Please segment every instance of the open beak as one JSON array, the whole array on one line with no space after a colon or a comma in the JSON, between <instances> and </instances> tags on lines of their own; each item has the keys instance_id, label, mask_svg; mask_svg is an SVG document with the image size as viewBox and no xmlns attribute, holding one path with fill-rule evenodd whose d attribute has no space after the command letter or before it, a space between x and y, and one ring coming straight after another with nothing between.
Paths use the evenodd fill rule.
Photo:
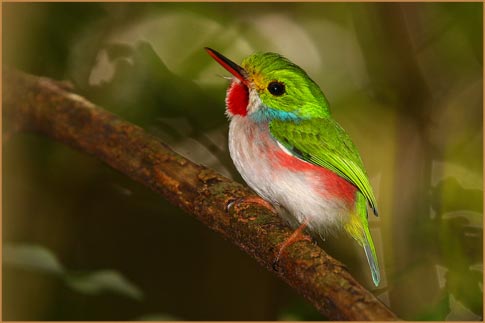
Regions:
<instances>
[{"instance_id":1,"label":"open beak","mask_svg":"<svg viewBox=\"0 0 485 323\"><path fill-rule=\"evenodd\" d=\"M209 55L213 58L228 71L241 81L242 83L246 85L247 83L247 72L241 67L218 52L210 48L206 47L205 48Z\"/></svg>"}]
</instances>

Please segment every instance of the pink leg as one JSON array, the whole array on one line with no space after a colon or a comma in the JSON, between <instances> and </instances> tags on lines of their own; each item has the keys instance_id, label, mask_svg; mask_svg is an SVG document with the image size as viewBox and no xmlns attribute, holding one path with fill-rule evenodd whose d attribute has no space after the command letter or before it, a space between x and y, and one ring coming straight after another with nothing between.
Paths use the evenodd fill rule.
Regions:
<instances>
[{"instance_id":1,"label":"pink leg","mask_svg":"<svg viewBox=\"0 0 485 323\"><path fill-rule=\"evenodd\" d=\"M308 235L304 234L304 231L308 224L308 223L309 222L305 221L292 233L292 235L281 244L277 255L274 262L273 263L273 267L276 271L278 269L274 268L276 267L279 261L279 260L285 251L287 247L299 241L305 240L308 241L312 242L312 238Z\"/></svg>"}]
</instances>

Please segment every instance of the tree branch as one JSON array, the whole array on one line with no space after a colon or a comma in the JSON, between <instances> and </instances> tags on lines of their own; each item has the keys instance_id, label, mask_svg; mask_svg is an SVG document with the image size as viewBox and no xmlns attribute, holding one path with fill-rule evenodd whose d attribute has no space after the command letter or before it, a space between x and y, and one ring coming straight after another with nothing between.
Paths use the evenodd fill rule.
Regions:
<instances>
[{"instance_id":1,"label":"tree branch","mask_svg":"<svg viewBox=\"0 0 485 323\"><path fill-rule=\"evenodd\" d=\"M228 203L236 198L255 197L254 193L247 188L220 175L214 171L196 164L173 152L157 138L148 134L143 130L98 107L72 92L62 83L4 68L3 79L4 89L3 94L4 124L11 129L41 133L100 159L115 169L155 191L196 218L238 246L266 268L272 271L306 298L326 317L333 320L395 320L399 318L353 278L342 264L331 257L315 244L305 241L290 246L287 253L280 261L277 273L272 266L279 245L293 233L279 217L257 204L242 202L227 210Z\"/></svg>"}]
</instances>

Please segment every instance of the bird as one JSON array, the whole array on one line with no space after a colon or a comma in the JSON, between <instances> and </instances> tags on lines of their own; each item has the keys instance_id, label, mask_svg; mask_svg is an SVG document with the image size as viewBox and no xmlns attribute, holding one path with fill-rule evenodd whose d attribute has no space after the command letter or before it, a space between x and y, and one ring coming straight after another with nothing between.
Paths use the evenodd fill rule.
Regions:
<instances>
[{"instance_id":1,"label":"bird","mask_svg":"<svg viewBox=\"0 0 485 323\"><path fill-rule=\"evenodd\" d=\"M298 224L298 229L281 245L277 258L281 256L285 248L302 238L304 230L321 235L341 229L348 233L364 250L370 269L373 282L378 287L380 280L380 272L375 248L368 225L368 207L378 217L377 203L359 152L348 134L331 115L328 101L320 88L303 69L278 53L268 52L258 52L245 57L240 66L212 48L204 47L209 55L225 69L232 74L225 98L226 111L229 121L228 145L231 158L236 168L246 183L261 197L272 205L290 215L290 219Z\"/></svg>"}]
</instances>

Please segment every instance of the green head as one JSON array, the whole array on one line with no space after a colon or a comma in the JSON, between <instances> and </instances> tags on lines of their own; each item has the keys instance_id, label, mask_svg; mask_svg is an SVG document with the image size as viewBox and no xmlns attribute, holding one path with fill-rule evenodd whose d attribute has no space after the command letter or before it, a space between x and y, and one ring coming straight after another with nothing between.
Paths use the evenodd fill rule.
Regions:
<instances>
[{"instance_id":1,"label":"green head","mask_svg":"<svg viewBox=\"0 0 485 323\"><path fill-rule=\"evenodd\" d=\"M273 53L259 53L251 55L245 58L240 66L236 64L212 49L206 48L209 54L235 77L228 91L226 99L227 111L230 116L237 115L248 116L257 121L270 121L274 119L293 121L329 116L328 103L319 87L302 69L279 54Z\"/></svg>"}]
</instances>

